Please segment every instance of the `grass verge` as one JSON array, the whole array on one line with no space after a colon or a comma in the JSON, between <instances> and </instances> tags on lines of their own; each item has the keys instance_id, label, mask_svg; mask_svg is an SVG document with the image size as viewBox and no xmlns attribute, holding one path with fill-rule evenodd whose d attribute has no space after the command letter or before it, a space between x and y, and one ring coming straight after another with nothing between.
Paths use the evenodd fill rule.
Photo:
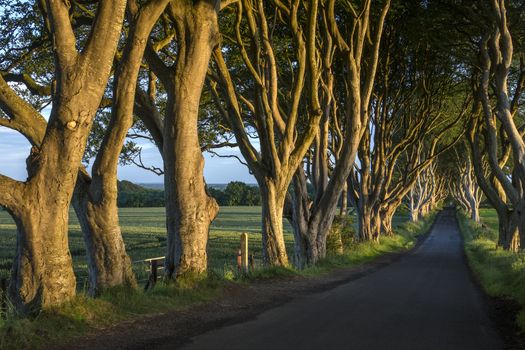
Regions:
<instances>
[{"instance_id":1,"label":"grass verge","mask_svg":"<svg viewBox=\"0 0 525 350\"><path fill-rule=\"evenodd\" d=\"M525 283L525 254L508 252L501 249L497 249L497 232L492 228L478 224L469 219L464 213L458 212L457 216L461 232L463 236L465 244L465 250L468 260L470 266L483 288L490 296L504 298L509 298L519 303L521 307L517 317L516 321L522 332L525 332Z\"/></svg>"},{"instance_id":2,"label":"grass verge","mask_svg":"<svg viewBox=\"0 0 525 350\"><path fill-rule=\"evenodd\" d=\"M428 232L435 218L435 212L425 218L415 223L408 221L396 227L394 236L386 236L381 238L380 243L351 241L345 243L344 254L334 254L319 262L317 265L309 267L299 272L304 276L314 276L319 274L326 273L338 268L344 268L366 263L384 254L400 252L410 249L416 244L418 237Z\"/></svg>"},{"instance_id":3,"label":"grass verge","mask_svg":"<svg viewBox=\"0 0 525 350\"><path fill-rule=\"evenodd\" d=\"M115 288L108 290L96 300L81 293L75 299L56 308L45 310L30 318L21 317L9 311L6 319L0 319L0 349L39 349L47 348L52 344L59 344L70 338L115 325L122 321L139 317L143 315L159 313L182 308L212 300L220 296L222 288L226 283L249 283L254 280L281 279L295 276L312 277L338 269L365 263L383 254L403 251L411 248L415 245L418 236L428 231L434 219L434 214L417 223L404 223L397 228L395 236L382 238L380 243L346 242L344 255L331 255L315 266L300 271L292 268L269 268L259 269L242 278L232 271L212 271L206 278L188 277L171 284L158 283L153 290L146 292L139 289Z\"/></svg>"}]
</instances>

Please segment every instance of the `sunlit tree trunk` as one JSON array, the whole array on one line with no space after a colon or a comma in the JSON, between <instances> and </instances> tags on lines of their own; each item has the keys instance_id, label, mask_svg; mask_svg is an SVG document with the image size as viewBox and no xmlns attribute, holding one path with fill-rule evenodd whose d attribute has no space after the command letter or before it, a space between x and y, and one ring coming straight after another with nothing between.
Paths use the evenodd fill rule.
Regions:
<instances>
[{"instance_id":1,"label":"sunlit tree trunk","mask_svg":"<svg viewBox=\"0 0 525 350\"><path fill-rule=\"evenodd\" d=\"M185 0L169 6L170 13L176 21L178 40L178 51L176 64L170 78L164 76L162 80L167 81L168 100L164 122L163 148L168 242L166 261L167 267L166 271L168 278L190 273L203 274L207 269L207 244L210 225L218 213L218 204L207 192L203 174L204 166L204 159L200 148L198 130L198 117L201 94L212 51L217 46L219 38L217 16L220 1L209 0L196 3ZM159 71L159 77L166 72Z\"/></svg>"},{"instance_id":2,"label":"sunlit tree trunk","mask_svg":"<svg viewBox=\"0 0 525 350\"><path fill-rule=\"evenodd\" d=\"M73 194L81 161L93 120L101 100L109 75L118 39L121 32L125 3L119 0L100 2L96 17L90 36L82 52L78 52L69 17L69 4L51 0L45 4L50 15L49 21L53 38L56 67L56 91L53 97L53 105L45 136L40 147L34 147L27 161L28 179L24 185L0 175L0 192L17 197L19 201L6 200L0 194L0 204L8 208L17 225L17 247L9 290L10 297L17 309L24 313L40 307L49 307L71 299L75 295L76 285L68 243L68 230L69 208Z\"/></svg>"}]
</instances>

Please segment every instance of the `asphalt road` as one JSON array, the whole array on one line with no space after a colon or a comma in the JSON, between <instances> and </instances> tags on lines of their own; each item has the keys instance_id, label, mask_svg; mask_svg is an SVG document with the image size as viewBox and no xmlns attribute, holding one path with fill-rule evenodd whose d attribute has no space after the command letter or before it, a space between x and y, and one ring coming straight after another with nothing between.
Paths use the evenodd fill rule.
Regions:
<instances>
[{"instance_id":1,"label":"asphalt road","mask_svg":"<svg viewBox=\"0 0 525 350\"><path fill-rule=\"evenodd\" d=\"M487 314L487 310L482 294L472 281L462 253L462 245L453 211L445 211L440 214L429 237L418 249L399 260L377 271L328 291L298 298L280 307L264 312L253 320L214 330L194 338L183 349L273 349L419 349L503 349L502 341Z\"/></svg>"}]
</instances>

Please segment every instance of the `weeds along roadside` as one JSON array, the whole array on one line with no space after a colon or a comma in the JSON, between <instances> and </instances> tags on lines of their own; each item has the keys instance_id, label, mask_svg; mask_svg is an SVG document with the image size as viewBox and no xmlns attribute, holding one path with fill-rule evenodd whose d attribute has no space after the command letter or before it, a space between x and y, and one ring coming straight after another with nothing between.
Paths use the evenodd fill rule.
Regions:
<instances>
[{"instance_id":1,"label":"weeds along roadside","mask_svg":"<svg viewBox=\"0 0 525 350\"><path fill-rule=\"evenodd\" d=\"M457 214L458 223L464 240L464 247L470 268L487 294L493 297L513 300L519 304L521 308L516 317L516 322L522 332L525 332L525 253L522 252L518 253L509 252L497 247L497 232L486 225L478 224L471 220L462 212L458 211Z\"/></svg>"}]
</instances>

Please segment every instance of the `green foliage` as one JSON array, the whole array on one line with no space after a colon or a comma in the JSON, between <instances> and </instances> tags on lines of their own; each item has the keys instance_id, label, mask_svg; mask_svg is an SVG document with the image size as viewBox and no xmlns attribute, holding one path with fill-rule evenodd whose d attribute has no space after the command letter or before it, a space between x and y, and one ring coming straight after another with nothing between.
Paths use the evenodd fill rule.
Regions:
<instances>
[{"instance_id":1,"label":"green foliage","mask_svg":"<svg viewBox=\"0 0 525 350\"><path fill-rule=\"evenodd\" d=\"M143 207L164 207L165 202L164 195L164 191L146 188L132 183L128 181L118 181L118 195L117 204L119 208L127 208L132 207L136 208Z\"/></svg>"},{"instance_id":2,"label":"green foliage","mask_svg":"<svg viewBox=\"0 0 525 350\"><path fill-rule=\"evenodd\" d=\"M331 256L335 254L346 246L351 245L355 240L356 234L354 226L355 221L353 216L347 215L339 216L341 215L335 217L330 231L327 237L327 255Z\"/></svg>"},{"instance_id":3,"label":"green foliage","mask_svg":"<svg viewBox=\"0 0 525 350\"><path fill-rule=\"evenodd\" d=\"M261 205L261 200L259 190L257 186L249 185L243 182L234 181L231 182L222 190L216 187L208 187L208 191L211 196L214 197L220 206L257 206Z\"/></svg>"},{"instance_id":4,"label":"green foliage","mask_svg":"<svg viewBox=\"0 0 525 350\"><path fill-rule=\"evenodd\" d=\"M460 229L465 241L465 249L469 264L480 282L487 293L492 296L507 298L511 298L517 301L522 307L525 306L525 254L508 252L497 248L497 217L494 209L486 209L481 211L482 221L487 223L487 225L480 225L475 223L467 217L464 213L458 212L458 218ZM517 322L523 332L525 330L525 308L518 313Z\"/></svg>"},{"instance_id":5,"label":"green foliage","mask_svg":"<svg viewBox=\"0 0 525 350\"><path fill-rule=\"evenodd\" d=\"M118 181L118 199L117 201L119 208L136 208L159 207L164 207L165 204L164 191L159 189L147 188L128 181ZM259 190L257 186L247 184L242 182L235 181L229 183L226 187L222 188L215 186L208 186L207 190L209 194L216 199L217 203L221 206L261 206L261 200Z\"/></svg>"}]
</instances>

